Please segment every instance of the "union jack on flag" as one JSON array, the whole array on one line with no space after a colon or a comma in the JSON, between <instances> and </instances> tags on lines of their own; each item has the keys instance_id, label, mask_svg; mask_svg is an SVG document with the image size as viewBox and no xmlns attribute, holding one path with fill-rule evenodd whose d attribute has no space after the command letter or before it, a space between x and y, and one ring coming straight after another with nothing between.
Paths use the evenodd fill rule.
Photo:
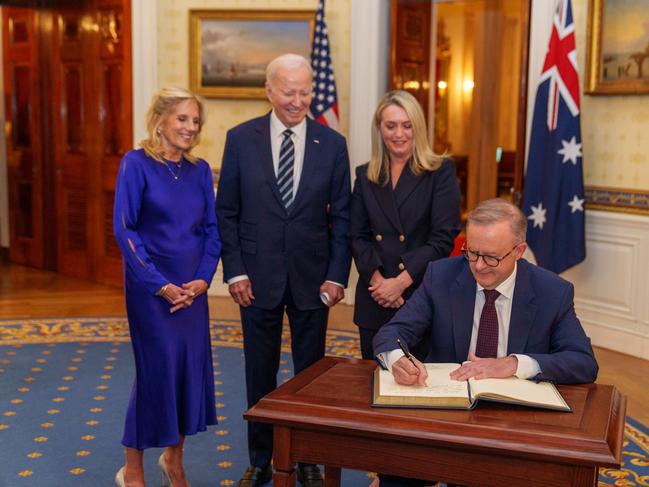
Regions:
<instances>
[{"instance_id":1,"label":"union jack on flag","mask_svg":"<svg viewBox=\"0 0 649 487\"><path fill-rule=\"evenodd\" d=\"M313 98L310 106L310 110L313 118L320 123L337 130L339 126L339 120L336 89L330 51L327 27L324 16L324 0L320 0L316 14L314 34L311 52L311 63L313 71Z\"/></svg>"},{"instance_id":2,"label":"union jack on flag","mask_svg":"<svg viewBox=\"0 0 649 487\"><path fill-rule=\"evenodd\" d=\"M576 56L574 26L571 4L571 0L559 0L555 13L547 52L536 94L524 191L523 210L528 219L528 243L534 253L539 265L559 273L585 260L585 235L584 198L580 117L579 81Z\"/></svg>"}]
</instances>

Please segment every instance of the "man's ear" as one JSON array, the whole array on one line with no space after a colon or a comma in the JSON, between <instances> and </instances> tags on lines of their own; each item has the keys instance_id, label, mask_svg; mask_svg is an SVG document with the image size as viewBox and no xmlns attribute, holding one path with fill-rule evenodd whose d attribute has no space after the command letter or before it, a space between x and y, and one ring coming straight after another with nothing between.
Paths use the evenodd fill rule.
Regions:
<instances>
[{"instance_id":1,"label":"man's ear","mask_svg":"<svg viewBox=\"0 0 649 487\"><path fill-rule=\"evenodd\" d=\"M272 88L269 82L267 81L266 80L264 86L266 95L269 101L271 101L271 96Z\"/></svg>"},{"instance_id":2,"label":"man's ear","mask_svg":"<svg viewBox=\"0 0 649 487\"><path fill-rule=\"evenodd\" d=\"M523 243L518 244L515 251L516 259L517 260L519 260L523 255L525 251L528 248L528 244L525 242L521 242Z\"/></svg>"}]
</instances>

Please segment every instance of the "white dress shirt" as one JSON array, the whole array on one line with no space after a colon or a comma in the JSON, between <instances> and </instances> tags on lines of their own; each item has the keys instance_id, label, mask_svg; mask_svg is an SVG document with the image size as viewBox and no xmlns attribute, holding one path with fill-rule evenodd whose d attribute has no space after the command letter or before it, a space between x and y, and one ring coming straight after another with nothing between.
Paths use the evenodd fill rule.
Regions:
<instances>
[{"instance_id":1,"label":"white dress shirt","mask_svg":"<svg viewBox=\"0 0 649 487\"><path fill-rule=\"evenodd\" d=\"M495 305L499 325L497 358L507 357L508 338L511 318L511 311L516 279L517 265L511 275L495 288L500 294L496 300ZM476 295L474 308L472 334L468 353L475 353L477 341L480 318L485 303L484 288L476 283ZM515 375L520 378L525 379L533 377L541 372L538 362L530 356L519 354L511 354L517 357L518 363ZM399 349L380 354L379 358L390 370L393 363L405 354Z\"/></svg>"}]
</instances>

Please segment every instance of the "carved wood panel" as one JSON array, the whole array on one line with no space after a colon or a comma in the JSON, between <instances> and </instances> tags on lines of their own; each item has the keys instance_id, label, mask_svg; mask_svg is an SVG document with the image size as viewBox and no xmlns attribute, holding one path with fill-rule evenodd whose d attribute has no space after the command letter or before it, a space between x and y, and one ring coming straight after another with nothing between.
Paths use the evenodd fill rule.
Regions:
<instances>
[{"instance_id":1,"label":"carved wood panel","mask_svg":"<svg viewBox=\"0 0 649 487\"><path fill-rule=\"evenodd\" d=\"M112 218L115 184L121 156L132 147L132 95L131 82L132 76L131 59L131 0L97 0L99 24L99 46L98 76L100 125L97 133L102 135L99 144L99 187L93 231L96 235L95 246L96 266L95 277L100 283L121 284L122 280L121 255L114 239L112 228Z\"/></svg>"},{"instance_id":2,"label":"carved wood panel","mask_svg":"<svg viewBox=\"0 0 649 487\"><path fill-rule=\"evenodd\" d=\"M428 113L430 82L430 66L431 8L431 2L416 0L392 0L391 9L391 53L390 76L390 89L402 89L408 91L416 97L426 114Z\"/></svg>"},{"instance_id":3,"label":"carved wood panel","mask_svg":"<svg viewBox=\"0 0 649 487\"><path fill-rule=\"evenodd\" d=\"M53 161L55 169L54 185L55 189L57 233L57 269L60 273L85 278L92 278L92 255L90 244L92 237L90 230L91 195L93 187L93 134L97 127L93 104L92 56L93 52L93 30L84 8L72 9L55 9L53 13L54 20L53 39L50 50L52 66L52 104L59 109L52 112L52 133Z\"/></svg>"},{"instance_id":4,"label":"carved wood panel","mask_svg":"<svg viewBox=\"0 0 649 487\"><path fill-rule=\"evenodd\" d=\"M44 263L43 230L43 171L42 138L39 125L41 101L39 87L38 45L35 41L36 25L39 15L30 9L14 7L4 7L2 18L3 42L3 71L5 91L5 118L8 122L5 128L7 135L7 157L9 204L10 258L12 262L42 268Z\"/></svg>"}]
</instances>

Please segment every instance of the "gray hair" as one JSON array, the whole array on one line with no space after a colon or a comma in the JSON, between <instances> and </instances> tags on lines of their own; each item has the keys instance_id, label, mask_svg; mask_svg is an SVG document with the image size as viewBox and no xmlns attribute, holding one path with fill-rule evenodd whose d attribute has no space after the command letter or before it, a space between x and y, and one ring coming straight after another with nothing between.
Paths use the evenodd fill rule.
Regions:
<instances>
[{"instance_id":1,"label":"gray hair","mask_svg":"<svg viewBox=\"0 0 649 487\"><path fill-rule=\"evenodd\" d=\"M487 225L504 222L509 222L514 239L519 243L525 242L527 226L527 219L520 209L515 205L503 199L497 198L492 198L479 203L477 207L470 212L467 218L467 226L471 224L480 225Z\"/></svg>"},{"instance_id":2,"label":"gray hair","mask_svg":"<svg viewBox=\"0 0 649 487\"><path fill-rule=\"evenodd\" d=\"M302 56L297 54L288 53L281 55L270 61L266 69L266 81L271 84L280 69L295 70L302 68L307 69L311 77L313 77L313 70L308 60Z\"/></svg>"}]
</instances>

